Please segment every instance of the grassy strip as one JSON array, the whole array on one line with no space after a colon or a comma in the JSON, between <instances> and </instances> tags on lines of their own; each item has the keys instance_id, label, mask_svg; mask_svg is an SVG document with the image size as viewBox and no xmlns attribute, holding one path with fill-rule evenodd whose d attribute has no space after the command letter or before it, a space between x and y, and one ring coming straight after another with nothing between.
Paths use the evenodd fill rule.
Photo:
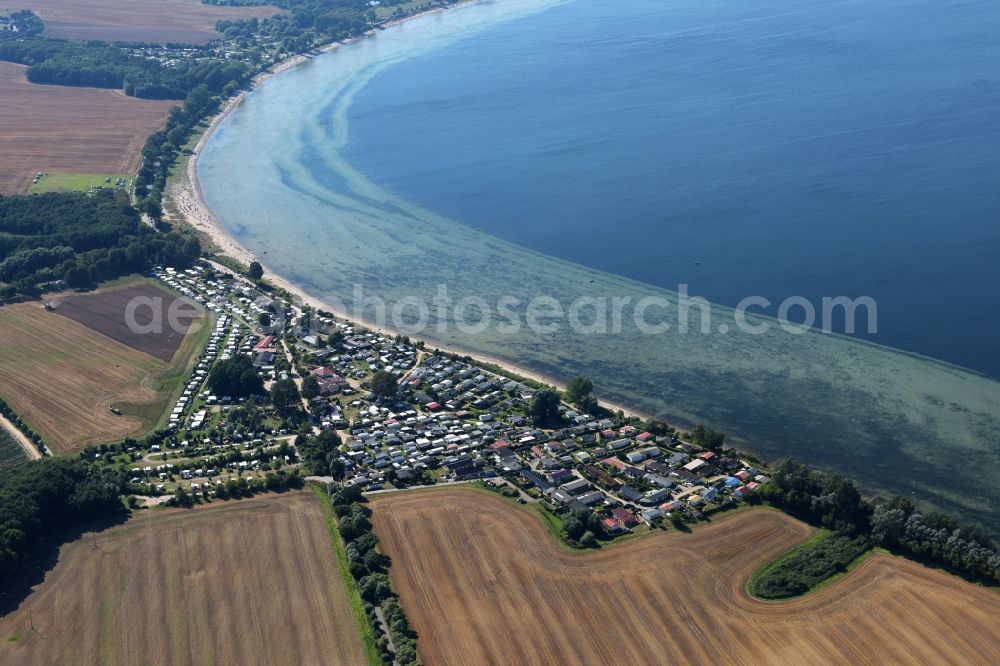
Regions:
<instances>
[{"instance_id":1,"label":"grassy strip","mask_svg":"<svg viewBox=\"0 0 1000 666\"><path fill-rule=\"evenodd\" d=\"M337 527L336 517L330 500L324 488L317 485L313 489L321 505L340 573L362 642L367 661L370 666L379 666L383 663L376 645L374 631L365 612L357 584L349 569L345 545Z\"/></svg>"},{"instance_id":2,"label":"grassy strip","mask_svg":"<svg viewBox=\"0 0 1000 666\"><path fill-rule=\"evenodd\" d=\"M830 539L837 536L834 532L821 528L817 533L805 541L780 555L753 573L747 581L746 590L754 598L765 601L783 601L788 599L807 595L829 585L851 571L875 551L870 547L848 563L843 571L835 571L811 585L801 593L780 597L767 597L760 594L763 583L788 561L808 554Z\"/></svg>"},{"instance_id":3,"label":"grassy strip","mask_svg":"<svg viewBox=\"0 0 1000 666\"><path fill-rule=\"evenodd\" d=\"M33 183L29 188L28 193L31 194L51 192L84 192L94 187L109 188L113 187L119 178L124 178L128 181L132 180L134 174L107 173L103 174L77 173L51 173L42 177L37 183ZM111 178L111 183L105 182Z\"/></svg>"}]
</instances>

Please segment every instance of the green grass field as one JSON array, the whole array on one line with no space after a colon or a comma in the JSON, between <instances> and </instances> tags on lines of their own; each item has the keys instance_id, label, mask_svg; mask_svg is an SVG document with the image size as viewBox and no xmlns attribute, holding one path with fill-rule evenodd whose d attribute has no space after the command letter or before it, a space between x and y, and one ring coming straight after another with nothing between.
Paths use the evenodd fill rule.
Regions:
<instances>
[{"instance_id":1,"label":"green grass field","mask_svg":"<svg viewBox=\"0 0 1000 666\"><path fill-rule=\"evenodd\" d=\"M119 178L124 178L131 184L131 174L95 174L73 173L51 173L44 176L36 183L31 184L27 193L31 194L51 192L73 192L86 191L94 187L106 187L112 184ZM111 183L106 182L110 177Z\"/></svg>"}]
</instances>

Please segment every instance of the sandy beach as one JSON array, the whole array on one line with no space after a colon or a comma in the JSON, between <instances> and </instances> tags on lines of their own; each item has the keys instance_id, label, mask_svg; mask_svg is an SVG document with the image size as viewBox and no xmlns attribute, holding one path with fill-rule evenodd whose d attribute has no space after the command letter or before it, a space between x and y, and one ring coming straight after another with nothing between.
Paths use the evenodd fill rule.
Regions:
<instances>
[{"instance_id":1,"label":"sandy beach","mask_svg":"<svg viewBox=\"0 0 1000 666\"><path fill-rule=\"evenodd\" d=\"M393 336L399 332L387 327L380 328L333 307L270 269L265 259L256 255L229 234L204 199L197 175L197 160L212 134L232 111L241 104L250 90L262 84L270 78L297 66L310 59L312 55L298 55L254 77L250 89L227 101L220 113L216 115L200 138L180 178L168 186L164 201L177 211L177 215L165 214L165 219L170 222L181 222L189 225L206 236L219 252L245 265L256 260L264 267L266 281L291 294L304 305L334 313L339 319ZM473 352L455 345L445 345L431 339L410 335L411 339L424 342L428 348L471 357L485 363L491 363L519 376L563 390L563 383L553 377L496 357ZM651 416L617 403L601 400L604 407L643 419ZM438 8L385 24L388 28L424 15L447 10ZM321 52L332 51L339 47L341 43L333 43L323 48ZM469 4L478 0L470 0L452 7Z\"/></svg>"}]
</instances>

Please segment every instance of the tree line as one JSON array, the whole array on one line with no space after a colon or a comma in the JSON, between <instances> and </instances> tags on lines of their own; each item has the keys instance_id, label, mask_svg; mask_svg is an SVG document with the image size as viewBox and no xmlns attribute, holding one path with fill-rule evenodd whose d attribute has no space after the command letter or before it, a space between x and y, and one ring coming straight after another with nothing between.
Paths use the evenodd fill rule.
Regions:
<instances>
[{"instance_id":1,"label":"tree line","mask_svg":"<svg viewBox=\"0 0 1000 666\"><path fill-rule=\"evenodd\" d=\"M0 413L14 424L14 425L29 438L43 455L45 451L45 446L41 436L31 429L31 428L10 406L7 402L0 398Z\"/></svg>"},{"instance_id":2,"label":"tree line","mask_svg":"<svg viewBox=\"0 0 1000 666\"><path fill-rule=\"evenodd\" d=\"M136 272L145 272L157 264L184 268L201 255L201 247L196 235L176 232L159 234L140 222L138 212L131 206L127 192L102 190L91 193L51 193L23 196L0 196L0 299L37 295L44 286L62 281L68 287L78 287Z\"/></svg>"},{"instance_id":3,"label":"tree line","mask_svg":"<svg viewBox=\"0 0 1000 666\"><path fill-rule=\"evenodd\" d=\"M774 465L770 481L759 489L759 498L806 522L823 527L847 539L861 539L869 546L878 546L932 565L943 567L972 579L991 584L1000 583L1000 553L987 532L981 527L937 511L922 511L908 498L897 496L873 506L864 500L853 482L842 477L821 472L785 458ZM828 576L842 570L834 566L829 569ZM829 558L833 565L843 559ZM834 542L830 548L844 542Z\"/></svg>"},{"instance_id":4,"label":"tree line","mask_svg":"<svg viewBox=\"0 0 1000 666\"><path fill-rule=\"evenodd\" d=\"M386 620L395 649L394 662L403 666L417 664L416 634L411 627L388 577L390 558L378 551L378 540L370 519L371 513L359 487L329 484L328 491L340 534L345 543L350 573L356 582L369 620L374 628L378 631L375 609L380 607ZM394 663L388 648L388 642L383 635L375 641L385 663Z\"/></svg>"},{"instance_id":5,"label":"tree line","mask_svg":"<svg viewBox=\"0 0 1000 666\"><path fill-rule=\"evenodd\" d=\"M218 499L239 499L248 498L263 492L281 492L291 489L298 489L303 487L303 478L295 471L279 470L262 478L258 477L247 478L243 477L236 479L231 478L221 485L215 485L210 488L207 482L200 491L190 491L181 485L178 486L173 497L166 503L169 505L190 508L198 503L210 501L212 491Z\"/></svg>"},{"instance_id":6,"label":"tree line","mask_svg":"<svg viewBox=\"0 0 1000 666\"><path fill-rule=\"evenodd\" d=\"M97 41L80 42L36 37L26 39L1 36L8 33L0 33L0 59L28 66L26 76L31 83L120 89L130 96L148 99L182 99L197 86L204 85L212 92L219 94L230 81L244 82L249 74L249 66L244 62L213 59L203 59L175 66L167 66L156 60L132 55L122 48Z\"/></svg>"}]
</instances>

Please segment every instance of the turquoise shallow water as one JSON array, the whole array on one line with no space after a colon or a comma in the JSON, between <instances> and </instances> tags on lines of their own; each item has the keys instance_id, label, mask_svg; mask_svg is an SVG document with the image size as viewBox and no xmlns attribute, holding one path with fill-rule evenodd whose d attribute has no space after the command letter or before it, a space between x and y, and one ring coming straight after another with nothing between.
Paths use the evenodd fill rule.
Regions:
<instances>
[{"instance_id":1,"label":"turquoise shallow water","mask_svg":"<svg viewBox=\"0 0 1000 666\"><path fill-rule=\"evenodd\" d=\"M198 163L206 199L233 235L264 257L265 265L324 299L347 298L356 285L391 302L414 296L429 299L445 283L453 300L478 295L493 305L502 295L521 300L512 310L523 320L526 301L542 294L569 305L577 297L678 298L667 286L690 281L692 292L731 304L744 295L858 295L884 282L877 262L905 255L926 263L926 221L903 227L915 217L895 212L896 227L858 236L868 223L850 217L877 188L850 177L841 165L829 185L791 194L790 210L808 210L827 200L843 221L841 233L861 247L831 244L835 222L810 218L822 243L807 245L810 229L767 213L783 193L777 186L753 199L755 164L777 159L758 132L735 154L699 163L692 143L704 114L689 90L677 98L670 125L678 161L667 176L626 178L638 165L670 162L656 151L628 159L612 152L599 164L592 157L608 149L594 128L609 125L604 111L571 107L581 125L558 124L554 115L527 125L522 110L566 97L565 88L583 85L570 66L584 55L565 56L529 105L512 95L544 61L530 44L547 38L553 46L574 41L570 21L597 21L607 3L513 0L472 5L403 24L276 77L248 96L213 135ZM747 446L767 456L789 454L857 478L875 490L907 493L977 518L997 532L1000 492L1000 382L948 364L829 334L790 335L773 324L764 336L739 332L730 309L714 304L710 334L681 334L677 308L651 308L646 320L671 325L668 335L646 335L626 315L619 333L585 335L563 327L551 333L460 330L447 324L454 313L429 309L434 324L423 335L565 378L582 371L594 378L603 395L673 419L711 424L743 438ZM714 66L703 42L715 38L720 63L744 33L782 5L678 5L677 15L658 17L676 26L680 46L665 40L675 76ZM992 229L978 211L991 207L988 174L957 170L962 186L986 192L963 210L963 241L938 241L939 254L960 278L991 275ZM857 114L865 119L866 151L888 132L877 152L892 171L921 155L892 157L893 132L873 121L872 101L857 99ZM934 315L934 331L968 331L970 301L980 322L997 316L991 300L954 298L966 305ZM625 91L649 85L590 70L585 77L602 107L622 106ZM791 14L781 45L817 47L798 11ZM791 104L786 118L767 128L777 136L794 118L823 109L823 99ZM665 208L665 200L684 202L683 215L665 215L640 234L642 210ZM903 264L894 270L925 284L906 299L939 299L928 278ZM852 143L822 142L803 152L816 163ZM989 160L991 135L966 145L968 160ZM639 103L625 111L639 129L656 107ZM641 50L647 40L619 41L607 49ZM888 320L904 332L914 309L897 305L908 316ZM463 87L428 71L451 67ZM844 51L831 28L824 51ZM574 137L588 136L585 155L574 154ZM859 3L820 3L818 19L831 7L856 7ZM930 171L915 189L927 191L936 176ZM456 90L469 106L464 116L456 110ZM894 234L904 250L884 253ZM732 81L716 83L718 94L732 91ZM942 128L938 143L960 140ZM872 39L871 30L858 30L857 43ZM671 79L659 63L654 82ZM739 176L728 184L719 178L728 169ZM938 78L960 69L939 65ZM614 134L641 147L630 132ZM892 208L886 198L875 200L883 212ZM776 45L765 42L758 46L764 56ZM711 202L701 213L691 202ZM959 21L941 29L966 30ZM768 76L757 62L754 77Z\"/></svg>"}]
</instances>

